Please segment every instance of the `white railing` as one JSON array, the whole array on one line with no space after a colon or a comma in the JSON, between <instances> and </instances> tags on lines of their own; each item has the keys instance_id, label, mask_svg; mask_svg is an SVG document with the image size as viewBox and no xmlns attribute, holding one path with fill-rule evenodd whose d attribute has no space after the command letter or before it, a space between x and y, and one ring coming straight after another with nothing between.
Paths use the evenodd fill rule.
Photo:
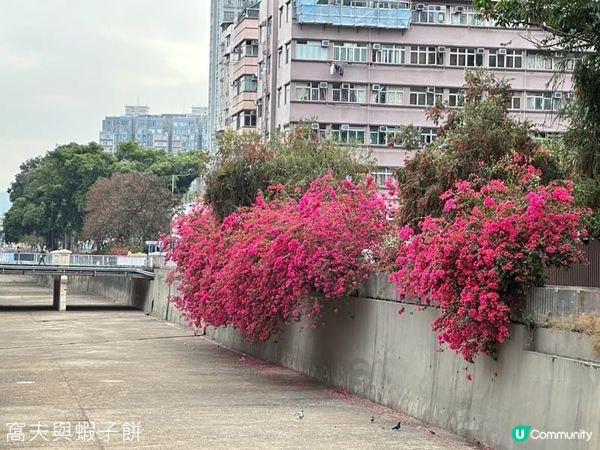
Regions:
<instances>
[{"instance_id":1,"label":"white railing","mask_svg":"<svg viewBox=\"0 0 600 450\"><path fill-rule=\"evenodd\" d=\"M88 267L92 266L99 267L147 267L149 263L147 255L134 255L130 256L106 255L71 254L69 257L69 265L74 266L83 266ZM57 255L37 253L4 252L0 254L0 264L9 264L36 265L40 264L53 265L57 264Z\"/></svg>"}]
</instances>

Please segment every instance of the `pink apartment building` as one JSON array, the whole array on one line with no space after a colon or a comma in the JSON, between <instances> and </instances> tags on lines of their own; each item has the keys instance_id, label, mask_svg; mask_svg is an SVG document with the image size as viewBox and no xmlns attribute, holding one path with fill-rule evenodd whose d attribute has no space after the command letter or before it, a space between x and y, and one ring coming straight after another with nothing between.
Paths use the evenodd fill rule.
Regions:
<instances>
[{"instance_id":1,"label":"pink apartment building","mask_svg":"<svg viewBox=\"0 0 600 450\"><path fill-rule=\"evenodd\" d=\"M460 107L459 89L463 85L465 68L487 67L498 76L509 80L514 90L511 107L514 114L526 118L544 133L559 133L563 128L555 116L562 98L571 88L570 74L566 74L559 89L552 89L554 70L558 67L559 55L538 52L532 42L541 36L541 31L527 28L501 29L479 18L469 1L410 2L390 0L261 0L257 24L258 51L258 90L255 103L256 119L246 120L251 96L243 97L238 114L244 114L243 126L255 126L267 138L276 129L285 130L297 123L310 119L314 130L344 142L358 143L360 147L370 147L378 162L380 176L384 177L411 155L401 148L387 146L389 134L396 132L400 125L411 123L421 128L421 139L424 144L435 138L436 128L426 119L425 109L439 99L454 107Z\"/></svg>"},{"instance_id":2,"label":"pink apartment building","mask_svg":"<svg viewBox=\"0 0 600 450\"><path fill-rule=\"evenodd\" d=\"M226 128L242 131L246 130L255 131L257 122L256 96L257 92L257 60L259 48L258 41L258 6L245 8L233 24L228 25L222 32L219 50L220 68L217 91L219 96L219 107L216 120L216 132L222 131Z\"/></svg>"}]
</instances>

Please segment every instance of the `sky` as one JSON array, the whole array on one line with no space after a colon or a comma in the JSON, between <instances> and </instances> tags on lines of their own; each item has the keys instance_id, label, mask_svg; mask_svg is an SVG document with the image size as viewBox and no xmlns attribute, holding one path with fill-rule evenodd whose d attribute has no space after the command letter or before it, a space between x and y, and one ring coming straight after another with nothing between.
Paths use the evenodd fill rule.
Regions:
<instances>
[{"instance_id":1,"label":"sky","mask_svg":"<svg viewBox=\"0 0 600 450\"><path fill-rule=\"evenodd\" d=\"M0 215L8 206L5 192L22 162L68 142L86 143L97 140L103 116L123 114L125 104L143 104L151 106L151 113L189 112L192 105L207 105L208 81L210 0L2 0L0 11Z\"/></svg>"}]
</instances>

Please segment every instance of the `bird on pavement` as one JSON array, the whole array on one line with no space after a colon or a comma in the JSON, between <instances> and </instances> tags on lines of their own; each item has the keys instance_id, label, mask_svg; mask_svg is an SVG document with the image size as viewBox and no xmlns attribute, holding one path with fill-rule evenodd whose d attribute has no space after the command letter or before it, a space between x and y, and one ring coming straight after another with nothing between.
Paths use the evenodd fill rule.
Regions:
<instances>
[{"instance_id":1,"label":"bird on pavement","mask_svg":"<svg viewBox=\"0 0 600 450\"><path fill-rule=\"evenodd\" d=\"M401 426L401 422L397 422L399 423L394 427L393 426L392 430L400 430Z\"/></svg>"},{"instance_id":2,"label":"bird on pavement","mask_svg":"<svg viewBox=\"0 0 600 450\"><path fill-rule=\"evenodd\" d=\"M302 419L304 417L304 413L303 410L301 410L295 413L295 417L299 418L297 419Z\"/></svg>"}]
</instances>

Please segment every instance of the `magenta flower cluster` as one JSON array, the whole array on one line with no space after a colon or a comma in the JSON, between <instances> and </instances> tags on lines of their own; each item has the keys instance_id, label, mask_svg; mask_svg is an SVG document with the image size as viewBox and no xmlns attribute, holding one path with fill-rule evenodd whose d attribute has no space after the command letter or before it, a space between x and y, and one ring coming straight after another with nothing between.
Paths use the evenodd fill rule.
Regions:
<instances>
[{"instance_id":1,"label":"magenta flower cluster","mask_svg":"<svg viewBox=\"0 0 600 450\"><path fill-rule=\"evenodd\" d=\"M479 352L494 356L497 344L505 341L509 335L509 313L528 288L540 281L546 266L568 266L582 259L578 244L578 236L585 231L580 226L583 212L574 207L573 186L570 181L557 182L547 186L539 184L539 171L532 166L514 164L506 168L511 171L508 183L498 180L474 182L458 181L453 189L443 194L445 216L436 218L427 217L422 221L418 234L407 226L399 230L400 244L396 261L398 270L389 276L396 283L398 293L403 297L416 297L427 303L440 307L441 315L431 324L439 342L458 352L470 363Z\"/></svg>"},{"instance_id":2,"label":"magenta flower cluster","mask_svg":"<svg viewBox=\"0 0 600 450\"><path fill-rule=\"evenodd\" d=\"M255 205L231 214L219 225L209 208L201 206L175 220L174 227L177 237L165 237L166 248L172 248L169 256L177 265L176 277L180 294L171 299L193 326L211 325L216 326L230 325L242 331L246 337L263 341L278 331L283 323L299 320L302 315L316 320L324 301L348 294L367 278L372 268L368 255L370 250L378 248L381 239L389 232L384 199L378 194L373 178L361 183L335 180L330 174L313 181L307 192L298 199L282 196L283 186L277 185L268 189L273 199L268 201L259 194Z\"/></svg>"}]
</instances>

